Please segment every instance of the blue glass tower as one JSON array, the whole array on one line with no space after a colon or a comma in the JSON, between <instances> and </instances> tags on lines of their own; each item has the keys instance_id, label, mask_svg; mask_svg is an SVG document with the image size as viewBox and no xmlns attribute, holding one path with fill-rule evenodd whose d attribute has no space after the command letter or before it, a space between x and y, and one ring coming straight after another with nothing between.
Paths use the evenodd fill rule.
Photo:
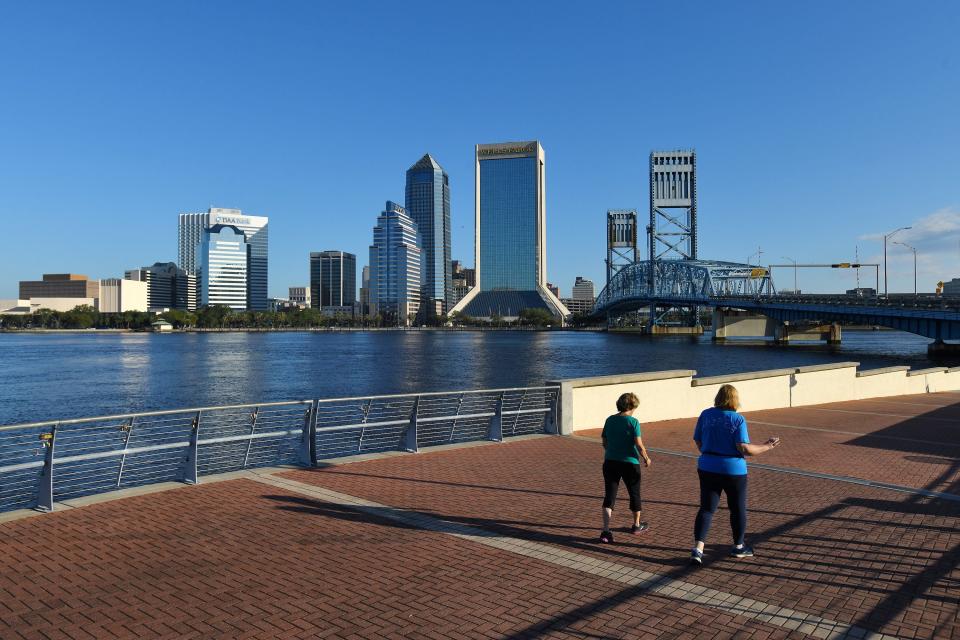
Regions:
<instances>
[{"instance_id":1,"label":"blue glass tower","mask_svg":"<svg viewBox=\"0 0 960 640\"><path fill-rule=\"evenodd\" d=\"M373 231L373 242L369 249L370 271L370 287L369 291L371 314L381 316L386 324L407 326L420 309L420 297L423 285L421 240L415 223L402 206L388 200L385 209L380 215Z\"/></svg>"},{"instance_id":2,"label":"blue glass tower","mask_svg":"<svg viewBox=\"0 0 960 640\"><path fill-rule=\"evenodd\" d=\"M441 312L447 312L453 305L453 289L451 263L451 236L450 191L448 175L432 156L425 154L419 161L409 168L406 174L405 207L408 214L416 224L422 240L423 264L423 286L421 306L439 303Z\"/></svg>"},{"instance_id":3,"label":"blue glass tower","mask_svg":"<svg viewBox=\"0 0 960 640\"><path fill-rule=\"evenodd\" d=\"M477 285L452 309L476 317L516 317L525 308L543 308L560 317L568 315L566 308L546 287L545 178L545 156L542 146L536 141L480 145L476 146L475 261Z\"/></svg>"}]
</instances>

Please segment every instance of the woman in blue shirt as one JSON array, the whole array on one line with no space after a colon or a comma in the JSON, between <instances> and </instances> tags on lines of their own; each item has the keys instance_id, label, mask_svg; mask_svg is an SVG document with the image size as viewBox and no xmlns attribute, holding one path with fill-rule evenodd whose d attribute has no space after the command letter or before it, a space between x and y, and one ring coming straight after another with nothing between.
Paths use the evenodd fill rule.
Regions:
<instances>
[{"instance_id":1,"label":"woman in blue shirt","mask_svg":"<svg viewBox=\"0 0 960 640\"><path fill-rule=\"evenodd\" d=\"M698 471L700 487L700 504L695 523L695 545L692 551L691 564L698 566L702 564L705 541L714 515L719 505L721 492L726 494L734 541L730 554L735 559L754 556L753 549L744 543L746 523L747 467L744 457L758 455L779 445L780 438L771 438L762 445L750 444L745 417L737 412L740 406L738 391L731 385L727 384L720 387L715 399L714 406L702 412L697 422L693 438L701 454L698 460Z\"/></svg>"}]
</instances>

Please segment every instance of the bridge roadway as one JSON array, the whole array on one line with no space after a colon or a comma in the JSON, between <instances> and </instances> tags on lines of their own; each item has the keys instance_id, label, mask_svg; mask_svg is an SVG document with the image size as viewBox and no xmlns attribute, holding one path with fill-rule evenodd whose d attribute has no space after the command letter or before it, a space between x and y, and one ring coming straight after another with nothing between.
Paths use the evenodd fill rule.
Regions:
<instances>
[{"instance_id":1,"label":"bridge roadway","mask_svg":"<svg viewBox=\"0 0 960 640\"><path fill-rule=\"evenodd\" d=\"M924 336L939 341L960 339L960 297L917 296L860 297L852 295L776 295L768 270L749 265L702 261L659 261L651 278L649 262L640 262L620 270L598 297L594 317L603 317L650 307L654 304L661 307L687 307L702 306L744 309L757 312L779 321L814 320L883 326ZM651 289L650 280L655 283Z\"/></svg>"}]
</instances>

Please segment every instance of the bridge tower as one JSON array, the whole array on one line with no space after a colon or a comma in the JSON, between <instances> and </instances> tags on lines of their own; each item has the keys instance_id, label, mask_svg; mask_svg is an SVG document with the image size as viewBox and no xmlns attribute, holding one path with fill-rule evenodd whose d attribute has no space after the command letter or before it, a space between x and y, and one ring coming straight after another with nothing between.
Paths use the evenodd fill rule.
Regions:
<instances>
[{"instance_id":1,"label":"bridge tower","mask_svg":"<svg viewBox=\"0 0 960 640\"><path fill-rule=\"evenodd\" d=\"M623 268L636 262L639 257L638 253L637 212L634 208L625 210L607 210L607 237L606 282L608 286L611 278Z\"/></svg>"},{"instance_id":2,"label":"bridge tower","mask_svg":"<svg viewBox=\"0 0 960 640\"><path fill-rule=\"evenodd\" d=\"M650 179L650 214L648 230L650 268L649 273L651 291L656 289L657 263L662 259L696 260L698 256L697 235L696 151L690 150L654 151L650 153L649 175ZM664 323L665 316L669 311L681 326L699 327L699 310L696 306L680 309L658 309L655 304L650 310L649 329L653 332Z\"/></svg>"}]
</instances>

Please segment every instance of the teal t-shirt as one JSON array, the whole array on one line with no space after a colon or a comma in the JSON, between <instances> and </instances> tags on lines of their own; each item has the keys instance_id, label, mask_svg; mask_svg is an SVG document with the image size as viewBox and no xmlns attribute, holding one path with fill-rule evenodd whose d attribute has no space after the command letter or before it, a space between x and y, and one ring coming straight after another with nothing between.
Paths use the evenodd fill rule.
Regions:
<instances>
[{"instance_id":1,"label":"teal t-shirt","mask_svg":"<svg viewBox=\"0 0 960 640\"><path fill-rule=\"evenodd\" d=\"M638 420L631 416L612 415L606 419L603 429L602 434L606 441L605 454L605 459L625 462L633 464L639 464L639 453L637 449L635 439L641 436L641 426Z\"/></svg>"}]
</instances>

